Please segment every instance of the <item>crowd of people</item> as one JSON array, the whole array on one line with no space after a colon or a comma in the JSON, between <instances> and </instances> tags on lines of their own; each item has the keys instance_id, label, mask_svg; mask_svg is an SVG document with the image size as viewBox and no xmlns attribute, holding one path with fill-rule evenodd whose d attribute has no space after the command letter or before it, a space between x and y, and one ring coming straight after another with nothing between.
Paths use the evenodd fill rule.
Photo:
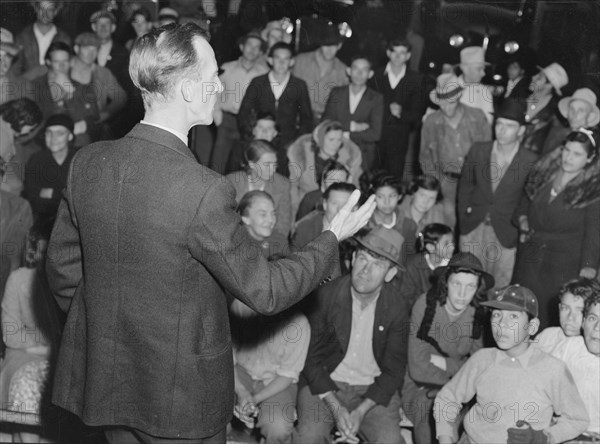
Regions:
<instances>
[{"instance_id":1,"label":"crowd of people","mask_svg":"<svg viewBox=\"0 0 600 444\"><path fill-rule=\"evenodd\" d=\"M54 24L61 2L33 1L36 21L16 34L0 29L0 215L3 354L0 380L2 409L39 413L54 377L59 388L85 381L54 373L66 311L101 310L101 303L70 302L77 283L53 284L82 271L47 247L58 239L84 249L84 276L91 288L111 272L99 257L112 253L134 270L141 264L159 268L163 287L186 275L167 277L169 242L183 246L187 223L223 223L196 238L244 248L232 259L227 251L188 251L216 264L200 281L210 292L223 275L246 280L223 286L229 309L228 321L217 308L213 318L231 326L235 404L232 412L217 412L195 430L213 436L213 422L236 416L243 427L254 430L267 443L405 443L400 420L409 419L415 444L469 442L548 443L600 440L600 111L594 85L570 85L568 69L555 62L531 72L522 57L506 60L507 83L502 90L482 83L488 64L484 47L462 48L459 66L445 65L433 84L410 64L413 48L411 32L386 41L387 64L377 67L372 56L357 52L345 64L337 56L345 41L335 25L322 27L316 49L298 54L279 20L237 38L239 56L202 80L202 93L183 85L180 93L199 126L191 130L155 108L173 99L166 58L158 60L159 68L145 67L135 51L151 57L150 44L160 45L160 32L177 33L179 12L163 7L156 22L144 7L133 11L125 25L133 28L133 38L120 42L115 37L120 22L108 8L92 13L87 31L72 37ZM307 259L325 231L338 231L336 218L350 203L375 205L366 226L352 238L341 239L335 259L301 267L285 258ZM86 199L96 203L147 202L135 217L148 217L162 229L139 237L133 228L143 221L131 219L125 231L130 238L114 252L101 251L102 239L115 237ZM186 430L176 431L145 416L117 424L79 415L89 425L130 426L138 442L152 442L157 437L199 438ZM263 274L246 272L244 264L262 264L263 259L274 265L286 301L263 305L252 302ZM177 155L218 172L219 190L199 194L183 179L190 170ZM148 216L159 205L176 212L181 199L198 204L207 214L170 214L178 223ZM124 298L125 317L134 333L146 309ZM234 231L217 215L233 195L239 229ZM149 318L170 310L160 293L141 278L135 282L162 308ZM198 341L215 340L228 353L228 335L206 326ZM15 443L48 439L43 431L14 433ZM146 181L151 187L122 195L115 188ZM202 388L218 399L220 384L210 387L213 375L205 373ZM206 414L180 404L181 421ZM82 233L95 247L72 235L83 223L94 227ZM155 381L159 371L141 367L142 381ZM205 301L181 319L192 320L210 305ZM156 246L157 254L141 260L139 252L148 245ZM190 350L180 365L201 367ZM106 433L109 443L134 436ZM193 108L192 102L214 103L214 109ZM194 298L190 285L179 282L187 298ZM69 188L79 177L83 182L77 195ZM148 347L162 347L163 339L152 337ZM77 350L77 339L70 337L66 350ZM206 130L214 117L215 140ZM300 292L319 286L300 302ZM106 198L96 196L99 187L106 187ZM103 337L92 352L102 354ZM166 155L158 146L176 146ZM153 160L166 163L153 171ZM105 153L118 161L107 164Z\"/></svg>"}]
</instances>

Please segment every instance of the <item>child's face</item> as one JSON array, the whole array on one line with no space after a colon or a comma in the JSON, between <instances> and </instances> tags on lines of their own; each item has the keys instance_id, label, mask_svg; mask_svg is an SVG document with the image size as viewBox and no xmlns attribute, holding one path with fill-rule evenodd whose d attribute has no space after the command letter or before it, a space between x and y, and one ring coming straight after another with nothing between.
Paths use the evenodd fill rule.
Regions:
<instances>
[{"instance_id":1,"label":"child's face","mask_svg":"<svg viewBox=\"0 0 600 444\"><path fill-rule=\"evenodd\" d=\"M583 322L583 335L588 351L593 354L600 357L600 304L596 303L590 307L589 311Z\"/></svg>"},{"instance_id":2,"label":"child's face","mask_svg":"<svg viewBox=\"0 0 600 444\"><path fill-rule=\"evenodd\" d=\"M447 298L446 303L453 313L462 313L469 305L472 301L477 291L479 284L479 277L471 273L460 272L450 274L447 281Z\"/></svg>"},{"instance_id":3,"label":"child's face","mask_svg":"<svg viewBox=\"0 0 600 444\"><path fill-rule=\"evenodd\" d=\"M394 187L387 186L382 187L378 188L375 194L376 198L376 205L377 211L385 215L389 215L393 214L397 206L401 196Z\"/></svg>"},{"instance_id":4,"label":"child's face","mask_svg":"<svg viewBox=\"0 0 600 444\"><path fill-rule=\"evenodd\" d=\"M580 335L583 319L584 302L582 298L571 293L565 293L561 298L559 305L559 310L560 324L563 331L566 336L575 336Z\"/></svg>"},{"instance_id":5,"label":"child's face","mask_svg":"<svg viewBox=\"0 0 600 444\"><path fill-rule=\"evenodd\" d=\"M531 335L536 333L536 329L533 329L531 323L529 322L527 313L523 311L518 311L494 309L491 316L492 329L495 340L499 349L506 351L514 351L525 350L528 345L527 343Z\"/></svg>"},{"instance_id":6,"label":"child's face","mask_svg":"<svg viewBox=\"0 0 600 444\"><path fill-rule=\"evenodd\" d=\"M249 208L246 216L242 216L242 222L246 225L249 232L255 239L264 239L269 237L272 233L273 228L276 222L276 213L272 202L265 198L256 198Z\"/></svg>"}]
</instances>

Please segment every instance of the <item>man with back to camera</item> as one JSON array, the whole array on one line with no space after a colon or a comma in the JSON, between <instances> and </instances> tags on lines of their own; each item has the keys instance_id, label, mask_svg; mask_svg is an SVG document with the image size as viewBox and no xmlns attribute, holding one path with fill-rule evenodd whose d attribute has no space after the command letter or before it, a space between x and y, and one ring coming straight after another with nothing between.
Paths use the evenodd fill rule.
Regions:
<instances>
[{"instance_id":1,"label":"man with back to camera","mask_svg":"<svg viewBox=\"0 0 600 444\"><path fill-rule=\"evenodd\" d=\"M214 53L201 29L191 23L156 29L137 40L131 53L130 72L136 87L141 90L145 105L145 117L123 140L96 143L81 150L74 158L49 247L48 274L50 285L62 309L69 311L59 354L52 402L79 416L85 424L104 427L108 442L148 442L225 443L225 431L233 410L233 367L225 290L262 314L273 314L289 307L326 280L337 266L338 241L350 236L366 223L375 207L372 199L351 214L360 194L355 192L327 231L296 254L279 261L246 260L251 241L235 212L234 190L226 179L197 163L187 145L187 132L194 124L210 124L217 94L221 90Z\"/></svg>"}]
</instances>

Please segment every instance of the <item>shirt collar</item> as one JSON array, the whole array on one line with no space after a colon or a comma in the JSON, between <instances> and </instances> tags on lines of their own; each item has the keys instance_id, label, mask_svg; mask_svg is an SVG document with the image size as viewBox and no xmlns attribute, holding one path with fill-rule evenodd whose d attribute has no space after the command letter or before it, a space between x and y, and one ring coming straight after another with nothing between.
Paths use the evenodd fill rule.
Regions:
<instances>
[{"instance_id":1,"label":"shirt collar","mask_svg":"<svg viewBox=\"0 0 600 444\"><path fill-rule=\"evenodd\" d=\"M350 287L353 304L357 304L358 307L362 310L365 310L374 307L378 300L380 296L381 292L381 289L375 298L364 307L364 309L362 307L362 303L360 299L355 295L355 291L351 285Z\"/></svg>"},{"instance_id":2,"label":"shirt collar","mask_svg":"<svg viewBox=\"0 0 600 444\"><path fill-rule=\"evenodd\" d=\"M524 368L528 368L529 366L530 359L535 348L531 342L526 351L522 354L516 357L512 357L508 355L505 351L498 349L497 348L497 352L495 362L499 363L507 361L516 362L518 361L520 365Z\"/></svg>"},{"instance_id":3,"label":"shirt collar","mask_svg":"<svg viewBox=\"0 0 600 444\"><path fill-rule=\"evenodd\" d=\"M178 131L159 124L151 123L144 120L143 119L140 123L156 127L171 133L181 140L187 147L188 143L188 136Z\"/></svg>"},{"instance_id":4,"label":"shirt collar","mask_svg":"<svg viewBox=\"0 0 600 444\"><path fill-rule=\"evenodd\" d=\"M386 75L391 75L397 77L404 76L406 72L407 67L406 64L403 66L402 71L398 74L394 74L391 68L391 64L392 63L388 62L384 71Z\"/></svg>"},{"instance_id":5,"label":"shirt collar","mask_svg":"<svg viewBox=\"0 0 600 444\"><path fill-rule=\"evenodd\" d=\"M268 75L268 76L270 83L273 83L279 85L284 85L288 83L291 76L291 74L292 73L288 72L286 78L281 82L277 82L274 77L272 71L270 71Z\"/></svg>"}]
</instances>

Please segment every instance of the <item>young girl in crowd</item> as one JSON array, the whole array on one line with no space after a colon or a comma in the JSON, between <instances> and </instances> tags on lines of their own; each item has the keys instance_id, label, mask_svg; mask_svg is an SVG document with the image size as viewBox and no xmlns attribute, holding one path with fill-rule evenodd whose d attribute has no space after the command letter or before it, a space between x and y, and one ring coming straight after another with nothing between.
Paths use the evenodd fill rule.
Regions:
<instances>
[{"instance_id":1,"label":"young girl in crowd","mask_svg":"<svg viewBox=\"0 0 600 444\"><path fill-rule=\"evenodd\" d=\"M365 198L373 194L376 196L376 208L369 223L371 227L380 225L386 228L395 229L405 236L405 241L412 238L407 238L404 229L404 219L398 213L398 205L404 194L401 181L395 176L390 174L386 171L378 171L370 175L365 173L361 178L361 185L365 195Z\"/></svg>"},{"instance_id":2,"label":"young girl in crowd","mask_svg":"<svg viewBox=\"0 0 600 444\"><path fill-rule=\"evenodd\" d=\"M286 238L290 233L292 224L291 191L290 180L276 172L277 164L277 155L274 147L270 142L263 140L252 140L244 152L244 169L226 175L236 190L236 200L240 203L243 196L249 191L258 190L264 191L270 195L275 205L276 219L274 230Z\"/></svg>"},{"instance_id":3,"label":"young girl in crowd","mask_svg":"<svg viewBox=\"0 0 600 444\"><path fill-rule=\"evenodd\" d=\"M437 223L433 223L426 226L423 231L418 233L416 241L416 250L418 254L408 257L400 291L401 298L408 300L411 307L419 296L427 291L432 285L431 278L435 269L441 266L446 266L453 255L455 250L454 239L454 234L451 228L446 225Z\"/></svg>"},{"instance_id":4,"label":"young girl in crowd","mask_svg":"<svg viewBox=\"0 0 600 444\"><path fill-rule=\"evenodd\" d=\"M408 374L402 392L404 412L414 424L414 436L416 444L430 444L435 436L432 408L436 394L454 375L468 358L482 346L482 334L485 321L484 308L479 304L486 300L486 291L494 286L494 278L484 271L482 264L475 256L469 253L458 253L449 262L447 266L436 268L435 275L436 282L427 292L418 298L412 309L408 351L409 357Z\"/></svg>"},{"instance_id":5,"label":"young girl in crowd","mask_svg":"<svg viewBox=\"0 0 600 444\"><path fill-rule=\"evenodd\" d=\"M554 349L567 337L580 336L583 322L583 313L586 300L591 296L600 292L600 284L596 281L585 278L578 278L567 282L561 288L559 294L559 314L560 326L547 327L536 338L538 347L544 351L552 354Z\"/></svg>"}]
</instances>

